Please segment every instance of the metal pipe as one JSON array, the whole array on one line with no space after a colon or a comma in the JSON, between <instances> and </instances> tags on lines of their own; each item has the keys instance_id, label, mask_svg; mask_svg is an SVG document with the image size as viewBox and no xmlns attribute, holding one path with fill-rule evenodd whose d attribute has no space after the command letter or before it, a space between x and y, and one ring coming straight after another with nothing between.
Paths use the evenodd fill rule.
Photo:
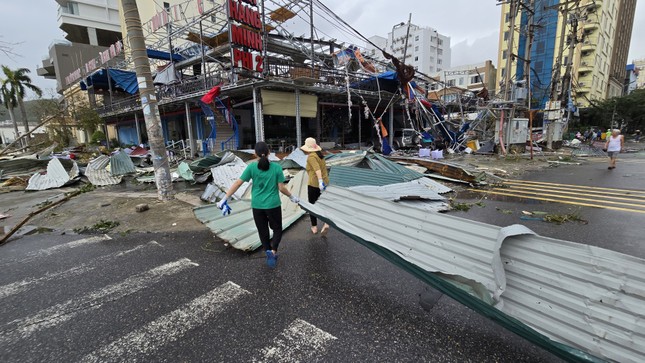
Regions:
<instances>
[{"instance_id":1,"label":"metal pipe","mask_svg":"<svg viewBox=\"0 0 645 363\"><path fill-rule=\"evenodd\" d=\"M296 126L296 137L297 145L301 145L302 143L302 126L301 122L300 105L300 90L296 88L295 92L295 96Z\"/></svg>"},{"instance_id":2,"label":"metal pipe","mask_svg":"<svg viewBox=\"0 0 645 363\"><path fill-rule=\"evenodd\" d=\"M187 122L189 145L191 152L191 158L194 154L196 150L196 145L194 136L193 132L191 115L189 102L185 102L185 109Z\"/></svg>"}]
</instances>

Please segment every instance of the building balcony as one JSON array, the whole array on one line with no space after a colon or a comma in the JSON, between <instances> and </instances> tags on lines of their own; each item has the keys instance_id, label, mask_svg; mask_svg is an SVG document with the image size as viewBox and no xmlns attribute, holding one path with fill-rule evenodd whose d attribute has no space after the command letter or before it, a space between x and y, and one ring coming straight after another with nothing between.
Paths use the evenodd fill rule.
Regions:
<instances>
[{"instance_id":1,"label":"building balcony","mask_svg":"<svg viewBox=\"0 0 645 363\"><path fill-rule=\"evenodd\" d=\"M583 29L586 31L590 31L590 32L599 28L599 22L597 21L592 21L588 22L583 25Z\"/></svg>"},{"instance_id":2,"label":"building balcony","mask_svg":"<svg viewBox=\"0 0 645 363\"><path fill-rule=\"evenodd\" d=\"M592 62L582 61L580 64L579 68L578 66L578 72L581 74L583 74L591 72L594 70L594 63Z\"/></svg>"},{"instance_id":3,"label":"building balcony","mask_svg":"<svg viewBox=\"0 0 645 363\"><path fill-rule=\"evenodd\" d=\"M589 86L588 82L580 82L577 84L576 93L579 94L588 93L591 91L591 87Z\"/></svg>"}]
</instances>

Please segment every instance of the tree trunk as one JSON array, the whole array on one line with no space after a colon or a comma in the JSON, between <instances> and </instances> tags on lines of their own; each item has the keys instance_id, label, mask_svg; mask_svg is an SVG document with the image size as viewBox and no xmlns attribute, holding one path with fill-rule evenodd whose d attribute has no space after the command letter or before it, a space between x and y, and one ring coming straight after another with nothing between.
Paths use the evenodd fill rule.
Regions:
<instances>
[{"instance_id":1,"label":"tree trunk","mask_svg":"<svg viewBox=\"0 0 645 363\"><path fill-rule=\"evenodd\" d=\"M134 60L136 74L139 84L139 93L149 140L155 174L155 181L157 186L159 199L163 201L174 199L168 159L165 146L157 101L152 80L149 60L147 55L145 41L136 0L121 0L132 56Z\"/></svg>"},{"instance_id":2,"label":"tree trunk","mask_svg":"<svg viewBox=\"0 0 645 363\"><path fill-rule=\"evenodd\" d=\"M29 134L29 128L27 116L25 106L24 108L24 103L22 98L18 98L18 102L22 117L25 134ZM27 147L28 146L30 137L28 136L23 139L23 147Z\"/></svg>"},{"instance_id":3,"label":"tree trunk","mask_svg":"<svg viewBox=\"0 0 645 363\"><path fill-rule=\"evenodd\" d=\"M17 122L13 111L13 106L12 108L9 104L8 111L14 127L15 136L15 140L18 140L20 137L20 135ZM20 145L24 145L24 140L23 138Z\"/></svg>"}]
</instances>

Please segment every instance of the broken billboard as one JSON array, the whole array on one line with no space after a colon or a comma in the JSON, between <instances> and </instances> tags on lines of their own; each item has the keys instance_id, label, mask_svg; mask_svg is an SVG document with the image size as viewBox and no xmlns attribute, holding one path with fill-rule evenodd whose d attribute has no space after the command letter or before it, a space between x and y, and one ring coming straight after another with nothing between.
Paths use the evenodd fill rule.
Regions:
<instances>
[{"instance_id":1,"label":"broken billboard","mask_svg":"<svg viewBox=\"0 0 645 363\"><path fill-rule=\"evenodd\" d=\"M645 260L596 247L539 236L523 226L515 225L504 228L437 213L429 213L402 205L359 194L344 188L330 186L315 205L301 202L303 208L400 267L463 304L496 321L510 330L561 357L570 361L593 362L612 360L623 362L641 362L645 352L645 330L641 322L645 313ZM383 219L393 222L384 225Z\"/></svg>"}]
</instances>

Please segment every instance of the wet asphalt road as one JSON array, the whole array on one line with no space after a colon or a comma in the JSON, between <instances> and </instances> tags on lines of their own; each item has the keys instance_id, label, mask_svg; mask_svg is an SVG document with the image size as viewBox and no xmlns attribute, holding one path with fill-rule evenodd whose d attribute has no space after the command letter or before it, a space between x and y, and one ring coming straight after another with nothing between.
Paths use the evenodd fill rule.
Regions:
<instances>
[{"instance_id":1,"label":"wet asphalt road","mask_svg":"<svg viewBox=\"0 0 645 363\"><path fill-rule=\"evenodd\" d=\"M484 207L475 206L466 212L452 212L457 216L502 226L513 224L523 224L542 235L596 246L643 258L645 258L645 213L640 213L572 205L493 195L487 195L482 201ZM572 184L600 188L578 196L598 200L603 199L603 188L645 191L645 152L630 154L620 154L616 169L608 171L606 159L600 158L585 159L579 158L583 165L562 165L526 175L521 178L525 180L563 184ZM521 220L522 211L541 211L560 214L573 213L577 214L588 223L568 222L560 225L538 221ZM478 201L485 195L476 193L462 193L457 197L460 201L473 203ZM642 202L626 199L626 203L642 204Z\"/></svg>"},{"instance_id":2,"label":"wet asphalt road","mask_svg":"<svg viewBox=\"0 0 645 363\"><path fill-rule=\"evenodd\" d=\"M0 304L0 362L47 362L94 361L115 361L130 360L182 362L232 362L279 361L372 362L550 362L556 358L446 297L430 293L437 301L428 312L419 305L419 294L428 292L424 284L338 232L332 230L326 240L308 236L308 219L304 218L285 233L278 269L268 270L261 255L221 249L208 232L173 234L137 234L46 252L42 249L87 237L75 235L29 236L0 248ZM183 310L187 316L199 317L207 306L217 310L211 316L188 324L184 319L172 320L173 311L230 281L238 285L245 293L227 302L217 294L204 306ZM148 271L176 261L183 261L179 271L167 271L160 277ZM305 321L310 330L294 324Z\"/></svg>"},{"instance_id":3,"label":"wet asphalt road","mask_svg":"<svg viewBox=\"0 0 645 363\"><path fill-rule=\"evenodd\" d=\"M325 239L310 236L306 216L285 232L277 270L267 270L261 253L249 254L224 248L209 232L115 235L110 240L87 240L88 236L51 234L27 236L0 248L0 362L124 361L129 360L183 362L316 361L337 362L553 362L559 359L446 297L433 292L416 279L335 230ZM642 233L645 214L633 213L493 196L483 200L483 205L455 215L499 225L522 223L543 235L591 244L645 258ZM590 162L580 166L563 166L524 176L530 180L644 190L645 164L636 163L645 155L620 155L636 161L609 172L604 163ZM589 224L569 223L559 226L551 223L519 220L520 212L527 209L552 212L577 211ZM482 196L463 194L458 199L475 201ZM421 307L420 293L431 306Z\"/></svg>"}]
</instances>

